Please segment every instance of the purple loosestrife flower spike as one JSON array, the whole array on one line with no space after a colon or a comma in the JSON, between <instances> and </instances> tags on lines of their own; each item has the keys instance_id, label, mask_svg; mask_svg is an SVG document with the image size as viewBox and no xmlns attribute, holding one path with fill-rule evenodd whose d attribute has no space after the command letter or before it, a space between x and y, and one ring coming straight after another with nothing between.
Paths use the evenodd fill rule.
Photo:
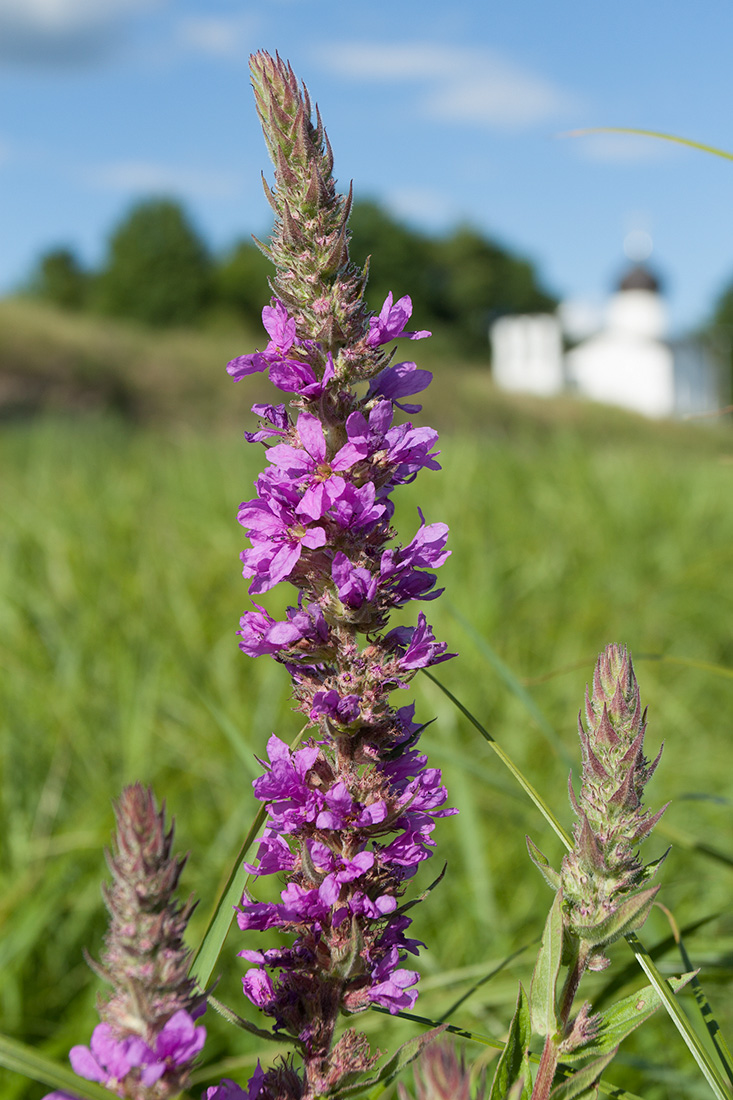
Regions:
<instances>
[{"instance_id":1,"label":"purple loosestrife flower spike","mask_svg":"<svg viewBox=\"0 0 733 1100\"><path fill-rule=\"evenodd\" d=\"M240 556L251 593L259 597L284 580L296 587L297 602L279 623L259 603L241 617L240 648L250 656L268 655L285 666L291 677L295 704L315 733L293 752L275 734L269 739L263 775L254 782L255 795L268 809L253 875L282 874L286 882L278 902L258 902L245 894L236 919L244 932L277 928L291 937L289 945L265 950L249 947L240 953L252 966L243 979L245 995L273 1021L276 1033L290 1036L303 1058L302 1071L288 1061L250 1082L250 1092L262 1100L334 1098L374 1062L364 1036L349 1030L335 1043L337 1017L380 1005L394 1012L414 1006L418 973L402 965L422 944L406 935L411 922L400 902L408 881L432 851L435 819L450 814L439 772L414 748L421 729L412 706L393 707L392 691L406 687L417 671L451 657L420 611L415 625L387 629L391 609L439 596L432 571L448 558L446 524L420 521L416 534L405 546L395 545L393 491L425 469L438 469L435 431L395 422L395 410L420 411L399 401L425 389L431 376L411 362L393 364L385 345L398 338L420 339L430 333L406 330L413 309L408 295L395 302L391 294L376 318L363 301L366 273L349 262L347 221L351 201L336 192L331 150L317 110L314 123L308 94L282 59L259 53L250 61L255 99L275 169L275 187L266 189L276 218L268 254L277 268L271 283L275 296L262 314L269 341L263 351L238 356L226 368L235 380L266 370L273 385L291 395L290 406L254 405L262 426L246 439L266 444L267 469L257 478L255 499L242 503L238 516L251 544Z\"/></svg>"},{"instance_id":2,"label":"purple loosestrife flower spike","mask_svg":"<svg viewBox=\"0 0 733 1100\"><path fill-rule=\"evenodd\" d=\"M173 826L166 832L164 810L157 811L152 791L138 783L124 789L116 806L117 829L113 851L106 855L113 881L102 889L110 920L101 963L90 962L94 970L114 987L111 996L99 999L98 1010L102 1021L94 1030L89 1047L77 1046L70 1051L71 1066L78 1075L103 1084L118 1095L133 1100L166 1100L179 1094L186 1087L192 1066L202 1048L206 1031L194 1021L204 1010L204 1000L187 974L191 957L182 937L194 907L191 901L182 906L174 895L186 859L172 854Z\"/></svg>"},{"instance_id":3,"label":"purple loosestrife flower spike","mask_svg":"<svg viewBox=\"0 0 733 1100\"><path fill-rule=\"evenodd\" d=\"M599 969L607 964L601 950L623 934L642 927L659 887L646 886L663 860L644 867L637 850L641 841L648 836L666 808L652 815L642 807L643 790L656 769L662 750L651 764L642 752L646 725L631 659L623 646L609 645L599 658L594 673L592 694L586 692L585 724L579 715L579 730L583 762L581 789L577 799L570 783L570 798L578 819L574 829L574 848L563 859L561 874L566 928L592 949L588 965Z\"/></svg>"},{"instance_id":4,"label":"purple loosestrife flower spike","mask_svg":"<svg viewBox=\"0 0 733 1100\"><path fill-rule=\"evenodd\" d=\"M416 1100L484 1100L485 1092L485 1080L479 1081L474 1092L471 1086L471 1076L465 1065L464 1055L458 1056L453 1045L446 1042L435 1042L428 1047L420 1057L414 1070L415 1092ZM398 1093L400 1100L410 1100L410 1096L403 1084L398 1084Z\"/></svg>"}]
</instances>

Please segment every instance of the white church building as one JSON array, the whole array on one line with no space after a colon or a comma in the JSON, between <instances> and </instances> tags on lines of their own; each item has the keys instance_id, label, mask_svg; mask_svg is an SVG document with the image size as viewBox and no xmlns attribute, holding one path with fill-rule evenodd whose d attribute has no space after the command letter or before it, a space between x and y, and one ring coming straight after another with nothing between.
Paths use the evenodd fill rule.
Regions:
<instances>
[{"instance_id":1,"label":"white church building","mask_svg":"<svg viewBox=\"0 0 733 1100\"><path fill-rule=\"evenodd\" d=\"M700 340L666 340L667 324L666 308L658 280L647 267L637 263L628 270L607 303L604 322L568 350L564 350L566 340L576 335L569 323L572 311L566 302L555 315L504 316L491 327L492 371L496 384L502 389L545 396L571 391L595 401L617 405L652 418L683 417L713 412L721 406L721 379L718 365Z\"/></svg>"}]
</instances>

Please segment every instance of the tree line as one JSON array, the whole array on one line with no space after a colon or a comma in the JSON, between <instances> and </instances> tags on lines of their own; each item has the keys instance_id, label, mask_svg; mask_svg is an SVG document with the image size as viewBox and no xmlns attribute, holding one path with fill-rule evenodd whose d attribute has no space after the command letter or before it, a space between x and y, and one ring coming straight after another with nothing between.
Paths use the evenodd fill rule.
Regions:
<instances>
[{"instance_id":1,"label":"tree line","mask_svg":"<svg viewBox=\"0 0 733 1100\"><path fill-rule=\"evenodd\" d=\"M99 270L86 269L72 248L47 250L39 259L26 290L62 308L125 318L150 326L198 325L217 313L245 322L258 322L262 307L271 295L267 282L272 266L250 240L239 240L223 258L213 255L183 207L175 200L154 198L139 202L126 214L110 236L106 256ZM488 326L494 318L507 313L542 312L556 308L557 300L542 284L533 264L466 225L442 236L431 236L403 225L373 201L355 202L350 220L352 260L362 265L373 253L366 298L376 311L390 290L398 297L408 292L413 300L415 323L422 327L448 330L463 352L486 353Z\"/></svg>"}]
</instances>

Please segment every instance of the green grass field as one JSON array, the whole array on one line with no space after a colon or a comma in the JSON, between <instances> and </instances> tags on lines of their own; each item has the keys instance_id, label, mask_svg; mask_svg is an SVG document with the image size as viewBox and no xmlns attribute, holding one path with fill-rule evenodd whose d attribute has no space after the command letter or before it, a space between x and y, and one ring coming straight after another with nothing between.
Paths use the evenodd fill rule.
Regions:
<instances>
[{"instance_id":1,"label":"green grass field","mask_svg":"<svg viewBox=\"0 0 733 1100\"><path fill-rule=\"evenodd\" d=\"M0 567L1 847L0 1030L64 1060L70 1046L90 1037L98 984L83 959L84 946L97 955L105 925L99 887L112 826L111 799L132 779L150 781L175 817L179 849L191 852L183 887L202 899L191 926L192 945L203 932L211 906L256 810L250 787L269 733L292 739L300 725L288 706L287 673L268 659L252 661L239 654L234 631L249 600L237 559L244 542L235 514L264 459L231 425L252 426L248 406L261 395L221 382L221 362L212 355L232 338L209 337L211 385L227 406L201 408L176 397L175 415L144 417L136 426L107 412L53 414L5 423L0 436L3 489ZM722 427L654 425L599 407L511 400L493 395L484 370L434 365L436 384L423 418L443 429L441 473L425 474L398 498L397 525L408 539L417 525L417 508L451 526L453 556L441 571L446 595L426 609L436 632L460 657L438 668L435 675L481 720L569 828L568 760L578 761L576 716L597 654L609 640L629 644L649 714L648 754L665 740L665 755L650 788L650 806L673 802L646 850L648 860L672 844L659 895L681 928L710 917L685 940L722 1027L732 1035L733 851L730 729L733 710L733 437ZM459 815L438 826L436 857L415 884L424 887L447 862L445 880L414 913L414 933L426 942L419 1012L434 1019L508 955L538 938L552 895L526 857L525 832L558 864L562 854L557 840L485 743L434 684L420 676L413 684L420 719L437 718L422 737L433 764L442 767ZM659 1016L626 1042L608 1078L652 1100L709 1094L667 1017ZM529 981L533 952L531 946L454 1011L453 1022L499 1038L509 1024L518 980ZM277 1051L210 1019L212 1076L202 1074L194 1095L224 1072L243 1080L255 1060ZM613 948L613 968L590 982L600 1005L612 981L628 992L644 982L624 942ZM234 929L220 960L227 969L216 994L240 1011L248 1010L240 991L242 934ZM418 1026L371 1013L359 1020L383 1051ZM2 1098L41 1097L47 1090L6 1073L0 1079ZM657 909L642 932L648 947L669 939L670 923ZM672 944L657 961L664 974L685 970ZM490 1058L493 1051L475 1044L468 1057ZM199 393L206 377L188 364Z\"/></svg>"}]
</instances>

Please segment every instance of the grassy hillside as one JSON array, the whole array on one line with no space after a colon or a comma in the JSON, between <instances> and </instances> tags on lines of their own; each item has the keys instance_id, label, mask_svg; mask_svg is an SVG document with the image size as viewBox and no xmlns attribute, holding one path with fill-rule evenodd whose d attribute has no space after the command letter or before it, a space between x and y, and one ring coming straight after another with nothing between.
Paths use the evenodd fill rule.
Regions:
<instances>
[{"instance_id":1,"label":"grassy hillside","mask_svg":"<svg viewBox=\"0 0 733 1100\"><path fill-rule=\"evenodd\" d=\"M114 377L134 395L139 423L102 411L9 420L0 433L3 482L0 569L0 758L1 911L0 1029L61 1057L91 1032L97 983L82 960L83 945L98 953L104 926L99 887L112 822L110 801L126 781L150 780L177 820L179 848L192 852L183 886L203 899L192 926L193 941L201 932L217 889L254 814L250 785L269 732L291 738L299 726L288 707L286 673L268 660L249 661L238 652L234 630L249 600L236 557L244 542L235 515L262 463L262 451L240 441L255 387L229 382L222 363L246 346L231 336L182 333L157 336L53 315L22 303L0 305L2 363L66 379L86 347L85 378ZM723 1024L731 1031L730 986L733 944L730 732L733 656L729 614L733 592L733 440L724 429L652 424L608 410L567 402L530 402L495 395L483 367L453 366L436 360L436 385L423 417L444 427L442 469L403 491L396 522L409 539L422 506L427 518L451 524L453 556L441 572L447 594L427 609L436 633L461 655L438 670L439 678L478 716L568 825L567 758L577 760L576 716L598 651L610 640L629 644L650 718L648 753L665 740L665 755L650 789L650 806L673 802L646 855L659 854L673 840L661 897L681 926L710 916L687 944ZM420 719L436 718L423 741L462 812L439 825L436 866L449 861L444 883L414 913L416 935L427 942L420 1011L434 1018L508 954L538 937L551 896L524 852L526 831L555 863L561 856L556 840L470 726L426 677L414 685ZM663 1017L627 1043L610 1077L652 1100L698 1095L691 1061ZM499 1036L507 1025L518 979L529 980L529 950L458 1009L454 1021ZM245 1068L273 1053L211 1021L210 1057L238 1057ZM218 996L241 1009L241 933L232 933ZM368 1014L364 1025L383 1049L410 1026ZM38 1098L45 1091L6 1074L0 1081L1 1096ZM665 916L655 911L643 932L648 945L670 936ZM503 666L528 690L543 719L529 712ZM615 947L613 978L632 958L622 943ZM669 949L659 961L668 974L685 968ZM629 990L643 983L633 965L624 979ZM595 988L602 999L609 975L598 975ZM417 886L433 878L439 866L425 870Z\"/></svg>"}]
</instances>

